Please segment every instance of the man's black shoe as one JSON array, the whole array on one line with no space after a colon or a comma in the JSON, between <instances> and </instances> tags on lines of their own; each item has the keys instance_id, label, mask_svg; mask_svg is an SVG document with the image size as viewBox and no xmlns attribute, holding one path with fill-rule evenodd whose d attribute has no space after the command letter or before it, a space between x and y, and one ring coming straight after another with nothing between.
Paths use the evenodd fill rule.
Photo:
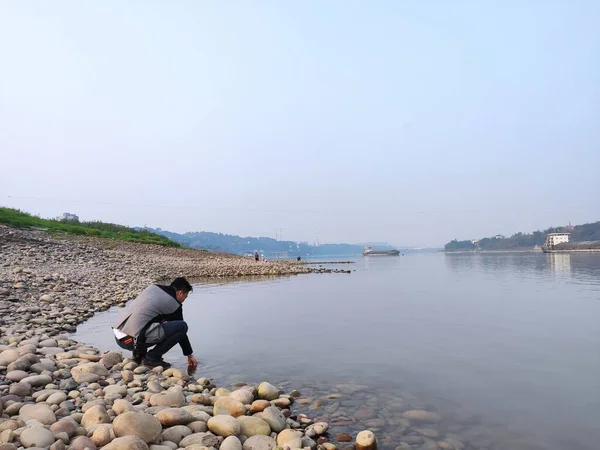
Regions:
<instances>
[{"instance_id":1,"label":"man's black shoe","mask_svg":"<svg viewBox=\"0 0 600 450\"><path fill-rule=\"evenodd\" d=\"M165 369L171 368L171 364L161 359L144 358L143 361L143 365L152 368L161 366Z\"/></svg>"}]
</instances>

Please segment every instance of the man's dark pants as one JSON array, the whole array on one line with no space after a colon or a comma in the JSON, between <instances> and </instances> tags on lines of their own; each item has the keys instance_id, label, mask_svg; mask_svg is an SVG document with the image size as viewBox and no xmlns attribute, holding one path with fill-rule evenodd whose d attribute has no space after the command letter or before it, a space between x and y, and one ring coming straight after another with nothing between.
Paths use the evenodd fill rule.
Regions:
<instances>
[{"instance_id":1,"label":"man's dark pants","mask_svg":"<svg viewBox=\"0 0 600 450\"><path fill-rule=\"evenodd\" d=\"M188 330L188 326L186 322L181 320L176 321L164 322L161 325L165 333L164 339L158 343L151 349L147 353L146 358L152 360L160 360L164 354L165 354L185 337ZM117 342L120 347L127 350L133 351L133 344L125 345L117 339Z\"/></svg>"}]
</instances>

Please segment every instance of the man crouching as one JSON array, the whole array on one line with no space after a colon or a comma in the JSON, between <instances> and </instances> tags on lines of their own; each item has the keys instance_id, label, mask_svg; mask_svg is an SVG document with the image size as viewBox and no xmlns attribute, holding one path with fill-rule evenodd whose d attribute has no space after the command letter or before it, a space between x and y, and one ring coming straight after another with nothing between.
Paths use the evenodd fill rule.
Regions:
<instances>
[{"instance_id":1,"label":"man crouching","mask_svg":"<svg viewBox=\"0 0 600 450\"><path fill-rule=\"evenodd\" d=\"M163 360L162 356L170 350L175 344L179 344L184 354L188 359L188 366L197 366L197 362L187 335L188 325L183 319L182 305L192 288L188 281L182 277L178 277L168 286L154 284L144 289L119 318L113 328L116 341L121 348L132 351L134 362L151 367L161 366L166 369L172 365Z\"/></svg>"}]
</instances>

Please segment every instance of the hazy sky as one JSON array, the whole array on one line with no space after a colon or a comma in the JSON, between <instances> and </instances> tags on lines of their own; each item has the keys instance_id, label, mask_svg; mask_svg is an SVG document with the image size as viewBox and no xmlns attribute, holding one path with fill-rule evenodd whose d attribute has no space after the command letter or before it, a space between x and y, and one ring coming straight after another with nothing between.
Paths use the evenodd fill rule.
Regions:
<instances>
[{"instance_id":1,"label":"hazy sky","mask_svg":"<svg viewBox=\"0 0 600 450\"><path fill-rule=\"evenodd\" d=\"M600 4L597 0L433 1L71 1L29 2L0 0L0 203L51 217L69 210L82 218L158 227L180 232L201 230L274 237L278 227L284 239L314 241L318 229L320 242L388 241L396 245L440 245L453 238L464 239L600 220Z\"/></svg>"}]
</instances>

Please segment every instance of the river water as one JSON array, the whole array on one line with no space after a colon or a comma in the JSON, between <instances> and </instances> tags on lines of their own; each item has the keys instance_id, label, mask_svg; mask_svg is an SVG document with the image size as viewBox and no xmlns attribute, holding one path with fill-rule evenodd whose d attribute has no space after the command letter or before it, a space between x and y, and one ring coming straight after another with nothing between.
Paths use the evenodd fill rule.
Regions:
<instances>
[{"instance_id":1,"label":"river water","mask_svg":"<svg viewBox=\"0 0 600 450\"><path fill-rule=\"evenodd\" d=\"M333 443L337 434L369 428L375 431L383 448L434 448L443 441L460 449L573 449L600 449L600 254L499 253L495 254L435 254L358 258L353 264L335 267L352 268L352 274L327 274L251 280L199 282L184 304L184 314L190 326L190 337L200 364L196 375L213 377L218 385L268 380L288 389L299 389L304 397L295 408L334 423L331 433ZM121 310L113 308L80 325L74 337L104 349L116 348L109 326ZM424 409L441 415L431 423L406 423L402 415L408 409ZM177 346L165 358L182 366L186 363Z\"/></svg>"}]
</instances>

